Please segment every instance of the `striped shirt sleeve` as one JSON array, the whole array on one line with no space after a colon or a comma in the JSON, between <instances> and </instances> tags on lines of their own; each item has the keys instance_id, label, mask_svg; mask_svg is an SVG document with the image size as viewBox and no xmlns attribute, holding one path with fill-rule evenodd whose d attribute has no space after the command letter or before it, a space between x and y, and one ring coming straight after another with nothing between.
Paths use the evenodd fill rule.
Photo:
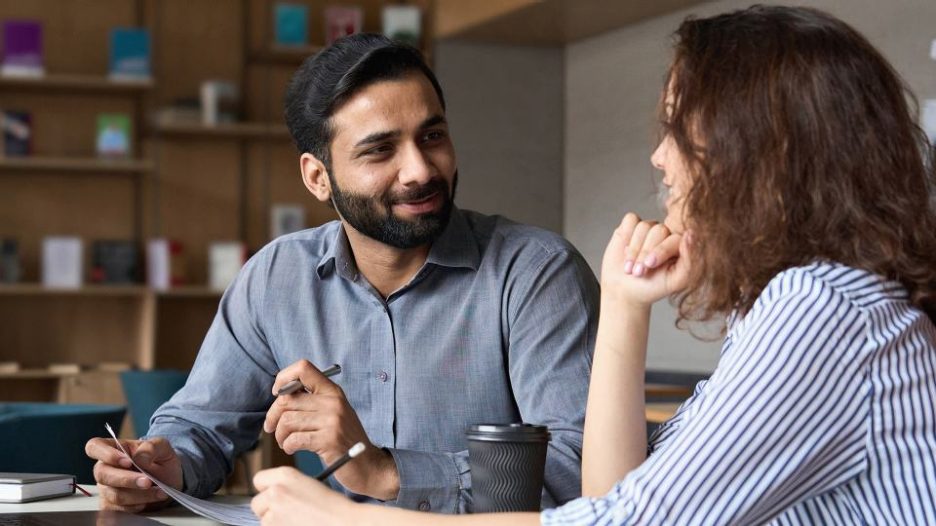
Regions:
<instances>
[{"instance_id":1,"label":"striped shirt sleeve","mask_svg":"<svg viewBox=\"0 0 936 526\"><path fill-rule=\"evenodd\" d=\"M560 508L543 512L542 524L649 525L682 524L753 524L766 522L787 508L853 478L867 466L865 450L870 394L864 375L867 368L866 321L863 313L825 282L802 269L791 269L774 278L747 316L733 329L716 370L706 386L684 406L679 424L668 430L665 443L659 443L650 457L602 498L580 498Z\"/></svg>"}]
</instances>

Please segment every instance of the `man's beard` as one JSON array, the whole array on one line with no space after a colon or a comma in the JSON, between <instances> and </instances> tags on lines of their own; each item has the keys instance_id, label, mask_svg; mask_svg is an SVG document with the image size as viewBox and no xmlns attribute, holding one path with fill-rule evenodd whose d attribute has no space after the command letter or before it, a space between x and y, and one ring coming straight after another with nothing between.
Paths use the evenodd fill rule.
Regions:
<instances>
[{"instance_id":1,"label":"man's beard","mask_svg":"<svg viewBox=\"0 0 936 526\"><path fill-rule=\"evenodd\" d=\"M387 245L402 249L408 249L431 243L440 236L447 226L451 215L458 178L457 171L454 175L451 190L447 181L441 178L433 179L424 185L395 194L385 193L378 196L367 196L344 191L338 186L332 173L328 173L332 189L332 201L339 214L351 226L360 233ZM405 220L398 217L392 212L392 206L399 203L419 201L428 197L438 192L443 198L442 206L437 212L420 214L414 220Z\"/></svg>"}]
</instances>

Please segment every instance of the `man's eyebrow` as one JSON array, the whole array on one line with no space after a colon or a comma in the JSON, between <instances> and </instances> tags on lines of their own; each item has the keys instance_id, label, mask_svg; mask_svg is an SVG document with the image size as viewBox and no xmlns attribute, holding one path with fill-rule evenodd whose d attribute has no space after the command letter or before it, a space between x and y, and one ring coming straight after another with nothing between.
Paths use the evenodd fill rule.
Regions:
<instances>
[{"instance_id":1,"label":"man's eyebrow","mask_svg":"<svg viewBox=\"0 0 936 526\"><path fill-rule=\"evenodd\" d=\"M367 136L355 144L355 148L381 142L398 136L402 133L398 130L390 131L376 132Z\"/></svg>"},{"instance_id":2,"label":"man's eyebrow","mask_svg":"<svg viewBox=\"0 0 936 526\"><path fill-rule=\"evenodd\" d=\"M419 129L423 129L442 124L446 124L447 122L446 118L442 115L436 115L426 119L421 125Z\"/></svg>"}]
</instances>

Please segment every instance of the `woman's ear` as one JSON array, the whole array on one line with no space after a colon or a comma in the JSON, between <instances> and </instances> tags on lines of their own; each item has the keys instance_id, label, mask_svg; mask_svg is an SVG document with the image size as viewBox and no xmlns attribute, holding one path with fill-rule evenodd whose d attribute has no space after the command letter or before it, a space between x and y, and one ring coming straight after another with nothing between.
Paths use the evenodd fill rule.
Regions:
<instances>
[{"instance_id":1,"label":"woman's ear","mask_svg":"<svg viewBox=\"0 0 936 526\"><path fill-rule=\"evenodd\" d=\"M303 153L300 158L300 168L303 182L307 189L321 202L330 202L331 198L331 191L330 182L326 166L318 159L310 153Z\"/></svg>"}]
</instances>

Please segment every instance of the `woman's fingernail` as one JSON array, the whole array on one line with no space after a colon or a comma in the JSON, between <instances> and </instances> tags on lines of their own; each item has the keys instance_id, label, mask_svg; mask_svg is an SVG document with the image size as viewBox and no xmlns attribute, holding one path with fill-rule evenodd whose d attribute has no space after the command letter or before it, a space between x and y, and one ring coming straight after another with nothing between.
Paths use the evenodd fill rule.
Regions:
<instances>
[{"instance_id":1,"label":"woman's fingernail","mask_svg":"<svg viewBox=\"0 0 936 526\"><path fill-rule=\"evenodd\" d=\"M640 276L643 274L644 268L643 264L639 263L638 263L634 266L633 270L633 274L636 276Z\"/></svg>"},{"instance_id":2,"label":"woman's fingernail","mask_svg":"<svg viewBox=\"0 0 936 526\"><path fill-rule=\"evenodd\" d=\"M651 268L655 266L657 261L656 256L651 254L646 258L645 259L644 263L646 267Z\"/></svg>"},{"instance_id":3,"label":"woman's fingernail","mask_svg":"<svg viewBox=\"0 0 936 526\"><path fill-rule=\"evenodd\" d=\"M625 273L630 274L632 271L634 265L632 261L629 260L625 262L624 267L623 269Z\"/></svg>"}]
</instances>

